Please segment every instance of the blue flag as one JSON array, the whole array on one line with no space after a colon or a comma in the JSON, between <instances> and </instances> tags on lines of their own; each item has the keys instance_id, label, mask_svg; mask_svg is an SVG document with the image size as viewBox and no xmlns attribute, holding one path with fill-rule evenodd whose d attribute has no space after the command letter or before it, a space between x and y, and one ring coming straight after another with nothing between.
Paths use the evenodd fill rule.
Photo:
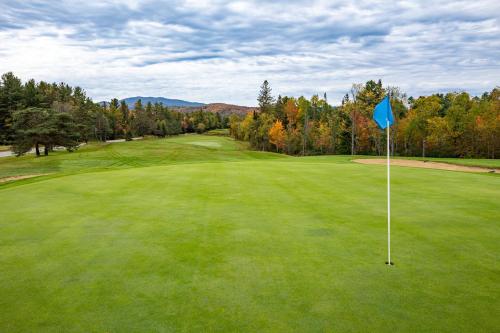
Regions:
<instances>
[{"instance_id":1,"label":"blue flag","mask_svg":"<svg viewBox=\"0 0 500 333\"><path fill-rule=\"evenodd\" d=\"M394 122L394 120L390 103L389 97L385 96L382 101L378 104L375 106L373 118L374 120L381 129L385 129L387 127L387 123L388 121L390 127Z\"/></svg>"}]
</instances>

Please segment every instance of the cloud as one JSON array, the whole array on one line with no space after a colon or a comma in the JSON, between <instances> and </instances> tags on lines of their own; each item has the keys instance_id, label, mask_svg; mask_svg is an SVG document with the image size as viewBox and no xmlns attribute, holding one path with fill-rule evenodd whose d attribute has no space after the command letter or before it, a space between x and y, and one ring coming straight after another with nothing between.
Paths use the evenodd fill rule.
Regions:
<instances>
[{"instance_id":1,"label":"cloud","mask_svg":"<svg viewBox=\"0 0 500 333\"><path fill-rule=\"evenodd\" d=\"M499 84L500 70L500 4L496 1L400 1L396 2L374 1L255 1L96 1L30 1L16 2L0 0L0 72L13 71L24 79L33 77L38 80L63 81L84 87L95 100L134 95L153 95L207 102L231 102L254 106L258 88L264 79L270 80L274 92L286 95L309 95L326 92L333 103L338 103L352 83L381 78L385 84L399 86L411 96L450 90L464 90L479 94Z\"/></svg>"}]
</instances>

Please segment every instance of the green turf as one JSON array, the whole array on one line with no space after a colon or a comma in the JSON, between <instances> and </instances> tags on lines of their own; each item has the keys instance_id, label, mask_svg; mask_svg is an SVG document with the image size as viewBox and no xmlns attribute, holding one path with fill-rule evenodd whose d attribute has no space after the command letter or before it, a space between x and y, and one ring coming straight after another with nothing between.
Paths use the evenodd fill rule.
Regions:
<instances>
[{"instance_id":1,"label":"green turf","mask_svg":"<svg viewBox=\"0 0 500 333\"><path fill-rule=\"evenodd\" d=\"M42 173L77 173L99 170L110 170L160 165L206 162L224 162L238 160L248 160L278 158L287 158L287 156L263 152L247 150L245 143L235 141L229 138L222 138L198 135L183 135L166 139L154 139L115 143L91 143L83 146L73 153L69 153L65 151L54 152L48 157L35 157L32 153L21 157L6 157L0 158L0 178L8 176Z\"/></svg>"},{"instance_id":2,"label":"green turf","mask_svg":"<svg viewBox=\"0 0 500 333\"><path fill-rule=\"evenodd\" d=\"M26 158L10 161L27 171L31 164L57 174L37 179L24 180L0 186L0 310L0 331L5 332L267 332L494 332L499 328L500 178L496 175L393 167L393 267L385 267L385 167L374 165L363 165L349 162L350 157L316 157L298 158L245 150L243 145L225 137L185 136L168 139L89 146L74 154L60 153L48 158ZM15 172L2 162L0 172Z\"/></svg>"},{"instance_id":3,"label":"green turf","mask_svg":"<svg viewBox=\"0 0 500 333\"><path fill-rule=\"evenodd\" d=\"M211 130L205 133L207 135L224 136L229 136L230 134L229 129L213 129L215 130Z\"/></svg>"}]
</instances>

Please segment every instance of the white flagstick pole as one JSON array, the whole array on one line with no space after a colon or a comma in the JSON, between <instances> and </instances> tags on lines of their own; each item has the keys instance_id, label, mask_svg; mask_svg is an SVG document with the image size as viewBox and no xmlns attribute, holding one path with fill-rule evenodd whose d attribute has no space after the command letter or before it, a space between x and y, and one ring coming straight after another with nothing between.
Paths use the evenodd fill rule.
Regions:
<instances>
[{"instance_id":1,"label":"white flagstick pole","mask_svg":"<svg viewBox=\"0 0 500 333\"><path fill-rule=\"evenodd\" d=\"M390 214L391 210L390 205L390 142L389 144L390 135L389 131L390 127L389 120L387 118L387 171L387 198L388 220L388 260L387 265L391 265L390 244Z\"/></svg>"}]
</instances>

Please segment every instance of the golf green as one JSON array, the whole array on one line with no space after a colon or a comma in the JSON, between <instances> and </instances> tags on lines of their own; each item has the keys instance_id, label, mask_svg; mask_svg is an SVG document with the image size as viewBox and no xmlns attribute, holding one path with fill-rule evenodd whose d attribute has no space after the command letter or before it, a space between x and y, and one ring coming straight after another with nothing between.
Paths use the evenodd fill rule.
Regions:
<instances>
[{"instance_id":1,"label":"golf green","mask_svg":"<svg viewBox=\"0 0 500 333\"><path fill-rule=\"evenodd\" d=\"M0 330L4 332L354 332L490 332L498 330L500 302L500 176L494 175L398 167L392 168L392 251L395 267L386 266L386 176L384 166L355 164L344 156L298 158L246 150L244 145L228 138L190 135L168 139L86 146L74 154L61 152L48 157L9 158L0 162L0 175L13 175L17 169L25 173L48 173L52 175L10 182L0 186Z\"/></svg>"}]
</instances>

